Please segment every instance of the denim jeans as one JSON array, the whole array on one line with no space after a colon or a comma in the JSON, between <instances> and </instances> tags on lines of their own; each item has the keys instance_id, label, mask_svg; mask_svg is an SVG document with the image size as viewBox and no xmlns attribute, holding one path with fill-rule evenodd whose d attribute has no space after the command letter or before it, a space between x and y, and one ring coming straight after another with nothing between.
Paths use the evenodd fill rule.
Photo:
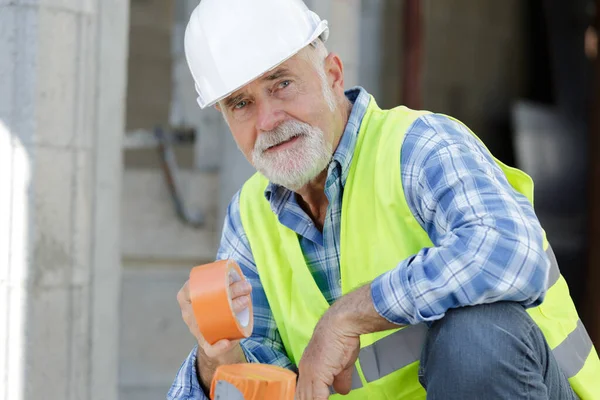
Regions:
<instances>
[{"instance_id":1,"label":"denim jeans","mask_svg":"<svg viewBox=\"0 0 600 400\"><path fill-rule=\"evenodd\" d=\"M536 400L541 399L577 399L547 344L542 333L520 304L507 302L490 304L450 310L442 319L432 323L422 352L419 376L420 382L427 391L427 398L435 400L528 399Z\"/></svg>"}]
</instances>

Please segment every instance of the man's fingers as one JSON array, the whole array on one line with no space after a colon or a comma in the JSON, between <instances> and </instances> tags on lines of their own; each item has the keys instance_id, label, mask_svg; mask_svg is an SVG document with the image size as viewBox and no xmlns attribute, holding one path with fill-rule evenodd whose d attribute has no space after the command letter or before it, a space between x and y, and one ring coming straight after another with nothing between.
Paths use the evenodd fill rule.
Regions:
<instances>
[{"instance_id":1,"label":"man's fingers","mask_svg":"<svg viewBox=\"0 0 600 400\"><path fill-rule=\"evenodd\" d=\"M308 397L312 400L328 400L330 395L329 388L326 384L319 380L317 381L313 381L312 384L312 392L310 396Z\"/></svg>"},{"instance_id":2,"label":"man's fingers","mask_svg":"<svg viewBox=\"0 0 600 400\"><path fill-rule=\"evenodd\" d=\"M189 294L189 281L186 281L184 285L179 291L177 295L177 300L181 307L189 303L191 303L191 300Z\"/></svg>"},{"instance_id":3,"label":"man's fingers","mask_svg":"<svg viewBox=\"0 0 600 400\"><path fill-rule=\"evenodd\" d=\"M355 365L351 365L335 377L333 382L333 386L336 392L340 394L345 395L349 393L351 389L352 385L352 374L354 366Z\"/></svg>"},{"instance_id":4,"label":"man's fingers","mask_svg":"<svg viewBox=\"0 0 600 400\"><path fill-rule=\"evenodd\" d=\"M231 347L232 343L231 341L224 339L211 345L207 342L204 342L203 346L202 346L205 353L209 358L214 358L224 353Z\"/></svg>"},{"instance_id":5,"label":"man's fingers","mask_svg":"<svg viewBox=\"0 0 600 400\"><path fill-rule=\"evenodd\" d=\"M231 299L236 299L237 297L246 296L250 295L250 294L252 290L251 284L247 281L240 281L233 283L230 286Z\"/></svg>"},{"instance_id":6,"label":"man's fingers","mask_svg":"<svg viewBox=\"0 0 600 400\"><path fill-rule=\"evenodd\" d=\"M243 297L238 297L232 300L232 308L234 313L239 313L245 309L247 309L251 301L249 296L241 296Z\"/></svg>"},{"instance_id":7,"label":"man's fingers","mask_svg":"<svg viewBox=\"0 0 600 400\"><path fill-rule=\"evenodd\" d=\"M316 379L312 374L307 371L300 371L297 383L297 387L295 396L295 400L325 400L329 399L330 393L328 385L320 379Z\"/></svg>"}]
</instances>

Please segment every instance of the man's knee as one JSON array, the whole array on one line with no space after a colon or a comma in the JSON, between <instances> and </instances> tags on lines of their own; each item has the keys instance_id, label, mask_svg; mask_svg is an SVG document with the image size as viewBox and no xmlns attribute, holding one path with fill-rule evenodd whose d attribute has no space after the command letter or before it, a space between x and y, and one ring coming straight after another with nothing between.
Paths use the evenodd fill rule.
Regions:
<instances>
[{"instance_id":1,"label":"man's knee","mask_svg":"<svg viewBox=\"0 0 600 400\"><path fill-rule=\"evenodd\" d=\"M516 303L504 302L449 310L443 319L433 323L429 332L421 359L421 382L426 387L429 379L434 378L454 381L455 387L461 390L467 387L475 387L479 385L486 385L488 381L501 375L514 373L514 368L526 354L531 354L532 330L537 329L534 323L522 306Z\"/></svg>"},{"instance_id":2,"label":"man's knee","mask_svg":"<svg viewBox=\"0 0 600 400\"><path fill-rule=\"evenodd\" d=\"M517 336L528 335L535 323L520 304L512 302L500 302L496 303L453 309L449 310L443 318L433 323L429 333L438 340L457 340L452 336L469 337L474 340L482 340L484 345L490 342L491 336L500 340L507 332Z\"/></svg>"}]
</instances>

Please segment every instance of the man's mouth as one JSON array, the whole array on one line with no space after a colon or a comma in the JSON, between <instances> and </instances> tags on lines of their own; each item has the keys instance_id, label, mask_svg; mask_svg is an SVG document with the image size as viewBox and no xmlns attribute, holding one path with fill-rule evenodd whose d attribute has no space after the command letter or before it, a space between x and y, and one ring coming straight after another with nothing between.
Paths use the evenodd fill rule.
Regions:
<instances>
[{"instance_id":1,"label":"man's mouth","mask_svg":"<svg viewBox=\"0 0 600 400\"><path fill-rule=\"evenodd\" d=\"M283 149L291 145L296 142L300 135L294 135L288 139L275 145L269 147L264 151L267 152L274 151Z\"/></svg>"}]
</instances>

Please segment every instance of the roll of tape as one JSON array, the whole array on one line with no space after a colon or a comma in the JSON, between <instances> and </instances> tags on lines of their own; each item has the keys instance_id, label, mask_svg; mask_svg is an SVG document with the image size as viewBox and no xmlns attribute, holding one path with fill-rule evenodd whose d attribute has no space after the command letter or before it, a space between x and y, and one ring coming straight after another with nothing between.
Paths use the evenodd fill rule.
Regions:
<instances>
[{"instance_id":1,"label":"roll of tape","mask_svg":"<svg viewBox=\"0 0 600 400\"><path fill-rule=\"evenodd\" d=\"M211 399L216 400L225 400L236 399L235 395L242 395L244 400L293 400L296 386L296 374L286 369L272 365L256 364L235 364L233 365L223 365L217 368L211 387ZM235 393L232 397L231 393Z\"/></svg>"},{"instance_id":2,"label":"roll of tape","mask_svg":"<svg viewBox=\"0 0 600 400\"><path fill-rule=\"evenodd\" d=\"M222 260L210 264L194 267L190 273L189 284L190 296L195 317L200 331L206 341L211 345L223 339L233 340L242 339L250 336L253 329L253 323L252 304L236 315L234 314L229 286L231 282L237 282L245 279L240 268L234 260Z\"/></svg>"}]
</instances>

